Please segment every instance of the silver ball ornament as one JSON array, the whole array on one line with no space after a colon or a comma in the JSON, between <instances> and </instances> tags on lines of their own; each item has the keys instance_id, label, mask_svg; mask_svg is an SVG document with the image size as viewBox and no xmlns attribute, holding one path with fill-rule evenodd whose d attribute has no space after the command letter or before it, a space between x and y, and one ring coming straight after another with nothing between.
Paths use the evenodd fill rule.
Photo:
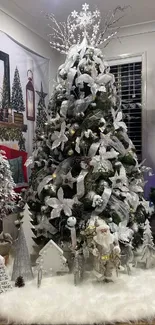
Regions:
<instances>
[{"instance_id":1,"label":"silver ball ornament","mask_svg":"<svg viewBox=\"0 0 155 325\"><path fill-rule=\"evenodd\" d=\"M79 128L79 124L78 123L74 123L73 126L74 130L78 130Z\"/></svg>"},{"instance_id":2,"label":"silver ball ornament","mask_svg":"<svg viewBox=\"0 0 155 325\"><path fill-rule=\"evenodd\" d=\"M67 221L67 225L70 229L71 228L75 227L77 221L75 217L72 216L68 218Z\"/></svg>"}]
</instances>

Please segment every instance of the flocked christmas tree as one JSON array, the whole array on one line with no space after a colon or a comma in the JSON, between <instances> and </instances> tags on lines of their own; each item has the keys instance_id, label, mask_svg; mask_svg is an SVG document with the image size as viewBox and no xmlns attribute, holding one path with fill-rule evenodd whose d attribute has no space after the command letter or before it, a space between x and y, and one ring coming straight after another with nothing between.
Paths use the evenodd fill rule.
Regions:
<instances>
[{"instance_id":1,"label":"flocked christmas tree","mask_svg":"<svg viewBox=\"0 0 155 325\"><path fill-rule=\"evenodd\" d=\"M0 152L0 218L1 220L6 217L8 213L14 209L14 205L15 201L14 200L16 196L14 189L15 185L12 177L12 173L11 172L9 163L5 156L5 153L1 151Z\"/></svg>"},{"instance_id":2,"label":"flocked christmas tree","mask_svg":"<svg viewBox=\"0 0 155 325\"><path fill-rule=\"evenodd\" d=\"M19 234L18 238L16 242L15 253L15 257L13 267L12 277L12 281L16 281L19 276L23 277L25 281L28 281L33 279L33 275L31 265L30 258L28 250L24 233L22 225L20 225Z\"/></svg>"},{"instance_id":3,"label":"flocked christmas tree","mask_svg":"<svg viewBox=\"0 0 155 325\"><path fill-rule=\"evenodd\" d=\"M43 231L37 237L46 243L51 238L58 242L70 240L70 232L66 226L68 217L73 216L77 219L76 227L77 235L84 226L97 215L108 223L118 224L125 221L127 227L133 230L133 245L138 246L142 241L142 225L145 221L148 211L148 206L143 197L143 168L138 162L134 146L128 136L121 109L121 104L116 92L114 76L110 73L110 69L104 58L104 53L98 48L101 44L106 45L116 32L112 27L119 18L116 16L124 10L118 6L107 19L102 29L100 25L101 19L99 10L91 12L88 4L84 4L80 13L73 11L67 20L67 24L58 24L52 14L48 17L55 26L50 44L60 52L66 54L66 62L59 67L57 82L49 106L49 122L39 140L39 149L34 152L33 156L34 164L33 175L27 199L33 213L35 223L39 224L43 219L46 227L47 222L51 224L53 233ZM61 35L62 44L55 41Z\"/></svg>"},{"instance_id":4,"label":"flocked christmas tree","mask_svg":"<svg viewBox=\"0 0 155 325\"><path fill-rule=\"evenodd\" d=\"M8 277L5 265L5 261L3 257L1 255L0 257L0 293L2 293L7 292L7 291L12 289L11 284L9 280L9 277Z\"/></svg>"},{"instance_id":5,"label":"flocked christmas tree","mask_svg":"<svg viewBox=\"0 0 155 325\"><path fill-rule=\"evenodd\" d=\"M18 112L22 112L25 111L25 107L23 97L22 87L21 84L19 72L18 68L16 67L14 75L13 83L12 87L12 91L11 104L12 109Z\"/></svg>"},{"instance_id":6,"label":"flocked christmas tree","mask_svg":"<svg viewBox=\"0 0 155 325\"><path fill-rule=\"evenodd\" d=\"M148 268L152 265L155 265L155 247L154 245L152 233L149 221L150 220L146 219L144 227L143 239L142 254L142 261L146 263L146 268Z\"/></svg>"}]
</instances>

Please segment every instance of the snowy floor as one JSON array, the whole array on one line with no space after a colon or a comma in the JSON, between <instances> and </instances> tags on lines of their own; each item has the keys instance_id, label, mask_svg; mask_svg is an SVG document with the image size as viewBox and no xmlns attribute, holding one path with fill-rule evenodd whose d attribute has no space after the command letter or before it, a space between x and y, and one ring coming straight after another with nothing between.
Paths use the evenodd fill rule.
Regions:
<instances>
[{"instance_id":1,"label":"snowy floor","mask_svg":"<svg viewBox=\"0 0 155 325\"><path fill-rule=\"evenodd\" d=\"M73 283L73 275L67 275L59 277L44 278L41 287L38 289L36 285L36 280L28 284L23 289L15 288L10 292L0 295L0 317L13 322L28 324L66 324L88 324L108 322L148 319L155 317L155 269L147 271L138 270L130 276L121 274L116 280L115 283L105 284L93 283L88 281L83 283L80 287L75 287Z\"/></svg>"}]
</instances>

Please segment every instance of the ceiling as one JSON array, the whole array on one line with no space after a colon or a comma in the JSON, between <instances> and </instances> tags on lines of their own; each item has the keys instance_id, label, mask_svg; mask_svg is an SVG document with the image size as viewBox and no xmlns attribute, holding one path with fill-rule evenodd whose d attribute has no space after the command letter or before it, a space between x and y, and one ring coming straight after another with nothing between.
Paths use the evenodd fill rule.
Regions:
<instances>
[{"instance_id":1,"label":"ceiling","mask_svg":"<svg viewBox=\"0 0 155 325\"><path fill-rule=\"evenodd\" d=\"M1 9L34 31L42 37L47 39L47 35L50 31L48 26L48 22L45 17L45 13L54 13L58 21L65 21L69 13L75 9L77 11L81 10L81 6L85 1L85 0L0 0L0 9ZM124 26L142 23L149 21L155 21L155 0L96 0L94 3L94 0L86 0L86 1L90 5L90 9L93 10L97 7L101 12L102 16L104 17L108 11L114 8L119 5L123 6L126 5L130 6L127 11L125 17L118 23L122 26Z\"/></svg>"}]
</instances>

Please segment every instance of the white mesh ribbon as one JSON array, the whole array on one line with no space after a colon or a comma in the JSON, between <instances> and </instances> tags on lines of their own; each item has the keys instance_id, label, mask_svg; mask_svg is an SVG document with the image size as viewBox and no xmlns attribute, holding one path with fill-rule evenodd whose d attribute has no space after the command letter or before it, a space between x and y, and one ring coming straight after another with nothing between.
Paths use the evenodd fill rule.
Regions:
<instances>
[{"instance_id":1,"label":"white mesh ribbon","mask_svg":"<svg viewBox=\"0 0 155 325\"><path fill-rule=\"evenodd\" d=\"M45 186L46 185L53 179L52 175L49 175L45 177L40 183L37 189L38 196L40 196L41 193Z\"/></svg>"},{"instance_id":2,"label":"white mesh ribbon","mask_svg":"<svg viewBox=\"0 0 155 325\"><path fill-rule=\"evenodd\" d=\"M110 145L121 154L124 155L126 154L126 150L122 143L121 143L117 137L113 136L110 142L109 141L109 145Z\"/></svg>"},{"instance_id":3,"label":"white mesh ribbon","mask_svg":"<svg viewBox=\"0 0 155 325\"><path fill-rule=\"evenodd\" d=\"M129 220L129 216L130 206L129 207L128 202L124 201L124 202L120 200L114 196L112 195L109 201L110 207L116 214L120 217L121 221L127 220L127 221Z\"/></svg>"},{"instance_id":4,"label":"white mesh ribbon","mask_svg":"<svg viewBox=\"0 0 155 325\"><path fill-rule=\"evenodd\" d=\"M88 156L90 157L94 157L96 155L97 151L98 150L100 146L100 142L96 142L92 144L89 149Z\"/></svg>"},{"instance_id":5,"label":"white mesh ribbon","mask_svg":"<svg viewBox=\"0 0 155 325\"><path fill-rule=\"evenodd\" d=\"M75 227L71 227L73 228L70 228L71 234L72 248L75 249L77 244L76 234L76 230Z\"/></svg>"},{"instance_id":6,"label":"white mesh ribbon","mask_svg":"<svg viewBox=\"0 0 155 325\"><path fill-rule=\"evenodd\" d=\"M98 215L99 214L103 212L106 207L108 203L112 193L112 189L107 186L107 188L106 186L102 194L102 198L103 202L101 206L96 208L95 211Z\"/></svg>"},{"instance_id":7,"label":"white mesh ribbon","mask_svg":"<svg viewBox=\"0 0 155 325\"><path fill-rule=\"evenodd\" d=\"M77 137L76 140L75 151L78 153L80 153L80 142L81 138L79 137Z\"/></svg>"},{"instance_id":8,"label":"white mesh ribbon","mask_svg":"<svg viewBox=\"0 0 155 325\"><path fill-rule=\"evenodd\" d=\"M130 208L131 206L133 210L136 211L139 204L139 197L137 193L132 192L128 192L126 193L126 197L125 201L130 205Z\"/></svg>"},{"instance_id":9,"label":"white mesh ribbon","mask_svg":"<svg viewBox=\"0 0 155 325\"><path fill-rule=\"evenodd\" d=\"M93 98L92 96L88 96L85 98L81 98L76 100L74 104L74 112L75 116L77 114L84 113L87 109L90 104L91 102L92 104Z\"/></svg>"},{"instance_id":10,"label":"white mesh ribbon","mask_svg":"<svg viewBox=\"0 0 155 325\"><path fill-rule=\"evenodd\" d=\"M68 71L67 82L67 88L68 94L72 88L73 83L75 75L76 75L77 71L75 68L70 68L69 73Z\"/></svg>"},{"instance_id":11,"label":"white mesh ribbon","mask_svg":"<svg viewBox=\"0 0 155 325\"><path fill-rule=\"evenodd\" d=\"M26 161L24 165L25 166L27 167L33 164L34 163L34 159L33 155L29 157Z\"/></svg>"},{"instance_id":12,"label":"white mesh ribbon","mask_svg":"<svg viewBox=\"0 0 155 325\"><path fill-rule=\"evenodd\" d=\"M83 169L77 178L77 197L79 198L83 197L85 193L85 189L84 180L85 178L88 173L88 171L84 170Z\"/></svg>"},{"instance_id":13,"label":"white mesh ribbon","mask_svg":"<svg viewBox=\"0 0 155 325\"><path fill-rule=\"evenodd\" d=\"M68 100L64 100L61 105L61 107L60 112L61 116L66 117L68 108L68 103L69 101Z\"/></svg>"}]
</instances>

